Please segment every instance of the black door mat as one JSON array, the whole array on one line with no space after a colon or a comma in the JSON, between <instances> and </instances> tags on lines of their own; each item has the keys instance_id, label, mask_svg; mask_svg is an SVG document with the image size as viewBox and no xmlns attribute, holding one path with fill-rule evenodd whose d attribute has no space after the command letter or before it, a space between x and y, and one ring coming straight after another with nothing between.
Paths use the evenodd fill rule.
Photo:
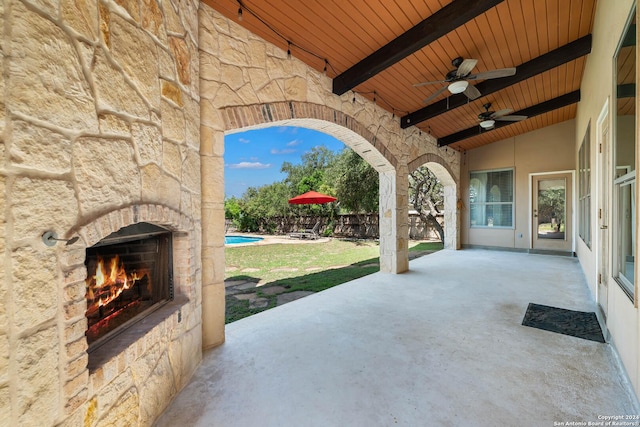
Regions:
<instances>
[{"instance_id":1,"label":"black door mat","mask_svg":"<svg viewBox=\"0 0 640 427\"><path fill-rule=\"evenodd\" d=\"M590 340L603 343L605 342L601 328L596 316L595 312L585 312L569 310L565 309L530 303L525 314L522 325Z\"/></svg>"}]
</instances>

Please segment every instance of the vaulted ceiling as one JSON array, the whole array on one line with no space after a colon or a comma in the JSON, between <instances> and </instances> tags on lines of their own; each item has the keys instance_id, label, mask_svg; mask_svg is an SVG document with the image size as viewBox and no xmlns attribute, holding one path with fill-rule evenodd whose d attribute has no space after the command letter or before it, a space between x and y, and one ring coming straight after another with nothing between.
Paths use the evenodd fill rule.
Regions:
<instances>
[{"instance_id":1,"label":"vaulted ceiling","mask_svg":"<svg viewBox=\"0 0 640 427\"><path fill-rule=\"evenodd\" d=\"M203 0L222 14L313 67L333 78L333 91L337 94L355 91L398 116L402 127L415 126L437 138L439 143L463 151L574 118L586 58L591 49L591 38L596 0L308 0ZM470 81L482 94L473 101L463 94L453 95L446 89L425 104L425 100L447 85L443 83L413 86L419 82L444 80L446 74L453 69L452 60L457 57L479 60L471 74L506 68L517 68L514 76ZM513 109L513 114L527 115L527 119L517 122L497 122L494 130L480 131L478 117L486 103L491 103L491 110Z\"/></svg>"}]
</instances>

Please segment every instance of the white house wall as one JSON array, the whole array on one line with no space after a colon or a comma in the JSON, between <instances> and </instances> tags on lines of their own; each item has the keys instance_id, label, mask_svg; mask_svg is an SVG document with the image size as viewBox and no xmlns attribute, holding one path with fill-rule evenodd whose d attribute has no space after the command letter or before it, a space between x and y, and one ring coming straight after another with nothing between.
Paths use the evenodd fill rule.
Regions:
<instances>
[{"instance_id":1,"label":"white house wall","mask_svg":"<svg viewBox=\"0 0 640 427\"><path fill-rule=\"evenodd\" d=\"M576 170L579 149L588 128L590 129L591 201L590 223L592 240L590 248L577 236L578 224L574 226L575 250L592 295L595 300L598 269L596 251L600 244L598 237L598 202L599 192L597 122L603 108L608 101L610 111L613 98L613 57L634 1L626 0L613 2L599 2L594 25L592 50L587 58L581 89L581 100L578 104L576 119L470 151L463 155L461 173L463 200L468 204L469 171L514 167L515 174L515 224L513 229L470 229L468 207L462 213L462 245L497 246L507 248L526 249L529 245L529 173L559 170ZM610 334L609 341L617 351L637 394L640 390L640 315L633 303L616 283L609 277L606 326ZM609 219L613 215L612 202L608 201ZM638 131L628 127L629 133ZM614 190L609 189L610 196Z\"/></svg>"},{"instance_id":2,"label":"white house wall","mask_svg":"<svg viewBox=\"0 0 640 427\"><path fill-rule=\"evenodd\" d=\"M576 158L587 127L591 122L591 187L592 191L591 218L591 232L593 243L590 248L578 237L576 251L593 295L595 295L597 279L596 251L599 246L598 237L597 205L599 185L598 174L594 172L598 164L596 124L604 105L609 101L610 117L615 106L615 100L613 92L613 59L617 46L634 3L632 0L622 0L613 2L598 2L593 31L593 42L591 54L587 58L581 89L582 99L578 106L576 120L576 139L574 147L574 154ZM640 371L639 367L640 345L640 318L638 310L617 284L609 277L607 313L607 325L610 335L610 341L616 348L637 394L640 389ZM612 216L612 204L610 200L608 206L610 219ZM636 242L636 254L638 250Z\"/></svg>"},{"instance_id":3,"label":"white house wall","mask_svg":"<svg viewBox=\"0 0 640 427\"><path fill-rule=\"evenodd\" d=\"M574 147L575 135L575 121L570 120L518 136L493 143L470 151L463 155L461 176L462 184L462 199L465 205L462 215L463 245L486 246L519 249L528 249L530 245L529 181L531 173L539 173L570 170L575 169ZM469 175L471 171L513 168L515 181L514 200L515 208L513 228L470 228L469 189Z\"/></svg>"}]
</instances>

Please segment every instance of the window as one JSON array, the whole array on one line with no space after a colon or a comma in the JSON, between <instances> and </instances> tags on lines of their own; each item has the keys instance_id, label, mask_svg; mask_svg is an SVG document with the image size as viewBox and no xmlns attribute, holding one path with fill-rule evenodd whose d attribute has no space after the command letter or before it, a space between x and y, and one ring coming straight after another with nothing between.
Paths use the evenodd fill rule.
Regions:
<instances>
[{"instance_id":1,"label":"window","mask_svg":"<svg viewBox=\"0 0 640 427\"><path fill-rule=\"evenodd\" d=\"M635 297L635 254L636 202L635 198L636 190L636 113L635 109L636 53L635 7L634 7L616 52L614 65L615 69L615 92L616 96L615 135L613 159L615 167L615 172L613 184L613 202L614 208L613 217L613 275L616 281L630 298L633 302Z\"/></svg>"},{"instance_id":2,"label":"window","mask_svg":"<svg viewBox=\"0 0 640 427\"><path fill-rule=\"evenodd\" d=\"M513 196L514 192L513 185L513 169L470 172L470 211L471 227L513 227Z\"/></svg>"},{"instance_id":3,"label":"window","mask_svg":"<svg viewBox=\"0 0 640 427\"><path fill-rule=\"evenodd\" d=\"M615 189L616 218L617 226L616 241L616 261L615 270L617 273L616 281L621 285L628 295L633 296L634 290L635 250L635 211L636 207L635 198L635 171L633 173L620 179L616 180Z\"/></svg>"},{"instance_id":4,"label":"window","mask_svg":"<svg viewBox=\"0 0 640 427\"><path fill-rule=\"evenodd\" d=\"M579 151L579 198L578 202L579 216L579 235L587 246L591 248L591 227L590 220L591 198L590 175L590 126L588 126Z\"/></svg>"}]
</instances>

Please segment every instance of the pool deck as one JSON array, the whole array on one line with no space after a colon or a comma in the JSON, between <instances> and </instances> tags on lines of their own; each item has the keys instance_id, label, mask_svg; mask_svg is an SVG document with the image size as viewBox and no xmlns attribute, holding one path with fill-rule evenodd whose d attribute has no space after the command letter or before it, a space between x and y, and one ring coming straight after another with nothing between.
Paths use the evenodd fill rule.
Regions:
<instances>
[{"instance_id":1,"label":"pool deck","mask_svg":"<svg viewBox=\"0 0 640 427\"><path fill-rule=\"evenodd\" d=\"M325 243L330 241L331 237L323 237L316 239L303 239L291 238L286 235L269 235L250 233L233 232L226 235L227 236L249 237L256 238L261 238L262 240L253 242L230 244L225 246L242 247L240 246L257 245L282 244L296 244L319 243Z\"/></svg>"}]
</instances>

